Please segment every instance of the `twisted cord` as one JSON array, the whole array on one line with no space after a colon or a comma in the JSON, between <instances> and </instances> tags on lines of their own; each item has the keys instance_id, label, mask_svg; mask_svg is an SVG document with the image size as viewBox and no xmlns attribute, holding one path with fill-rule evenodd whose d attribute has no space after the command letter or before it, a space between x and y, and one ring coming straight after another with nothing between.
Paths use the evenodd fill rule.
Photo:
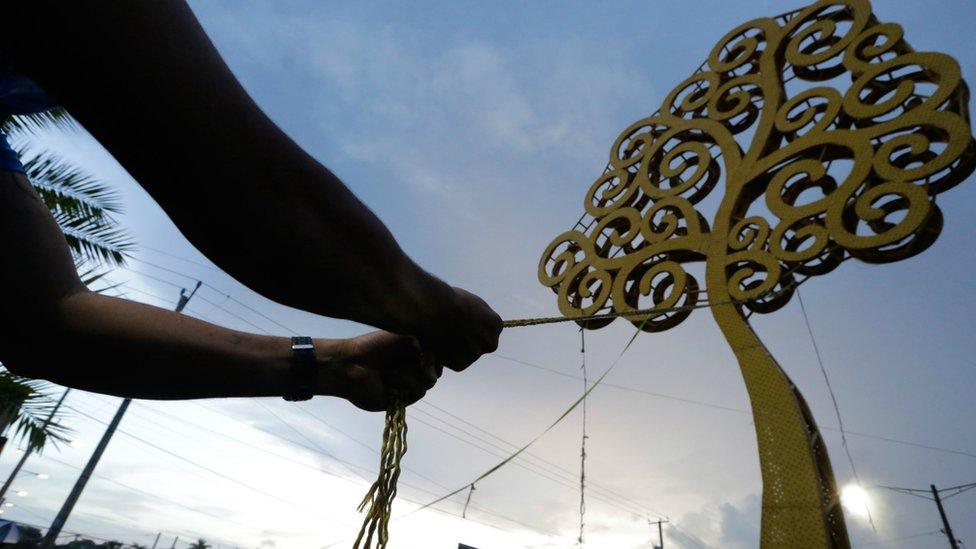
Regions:
<instances>
[{"instance_id":1,"label":"twisted cord","mask_svg":"<svg viewBox=\"0 0 976 549\"><path fill-rule=\"evenodd\" d=\"M582 418L582 428L580 462L580 499L579 512L580 518L578 543L581 547L584 545L585 511L585 494L586 480L585 471L587 430L586 431L587 419L587 409L585 398L581 404ZM588 388L588 384L586 363L585 331L581 326L580 330L581 342L581 354L582 358L581 367L583 378L584 395Z\"/></svg>"}]
</instances>

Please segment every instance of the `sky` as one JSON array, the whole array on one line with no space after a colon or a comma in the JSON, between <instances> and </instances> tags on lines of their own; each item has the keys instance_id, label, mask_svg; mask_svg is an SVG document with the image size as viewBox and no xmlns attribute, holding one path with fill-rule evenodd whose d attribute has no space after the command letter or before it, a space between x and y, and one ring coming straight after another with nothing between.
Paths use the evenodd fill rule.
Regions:
<instances>
[{"instance_id":1,"label":"sky","mask_svg":"<svg viewBox=\"0 0 976 549\"><path fill-rule=\"evenodd\" d=\"M727 30L747 20L801 6L779 2L484 2L416 3L407 11L395 3L196 0L189 4L236 75L265 111L302 146L331 169L386 222L406 251L439 277L482 295L505 319L557 314L554 295L535 279L539 256L552 238L571 227L582 211L582 195L602 170L611 144L623 127L655 110L669 90L693 71ZM869 499L875 526L849 513L848 525L855 546L938 548L946 545L934 503L874 486L947 487L976 481L975 362L971 305L976 285L976 184L969 180L939 198L946 222L940 239L920 257L882 266L850 262L802 287L804 303L847 430L849 449ZM310 548L349 546L361 520L355 509L376 471L382 419L336 399L318 398L304 404L268 399L133 403L68 523L65 531L147 545L161 532L160 548L202 537L221 547ZM666 516L666 547L757 547L761 484L748 401L735 360L709 314L700 310L674 330L639 337L587 403L586 547L647 548L658 533L648 522ZM425 399L409 409L410 443L392 528L391 548L453 548L460 542L483 549L572 547L578 532L581 415L576 411L532 446L530 454L476 485L465 520L460 517L466 493L432 509L406 515L420 504L464 485L542 431L581 394L579 333L571 324L507 330L497 351L461 374L447 373ZM141 246L128 268L110 274L126 297L172 309L181 288L205 282L186 312L225 326L260 333L345 337L365 332L364 326L309 315L268 301L233 280L194 249L152 200L89 135L76 131L44 133L36 142L85 168L123 193L127 213L120 218ZM39 525L49 524L119 403L118 398L71 391L65 422L75 430L75 442L29 460L25 469L50 476L21 475L3 517ZM853 482L833 407L796 299L779 312L751 317L761 338L803 392L824 434L839 485ZM879 20L900 22L915 49L947 52L959 60L964 78L976 75L976 57L969 38L976 5L962 0L926 3L878 0L873 5ZM627 323L586 333L586 363L591 379L612 364L634 329ZM976 490L945 502L957 538L976 544ZM9 449L0 456L0 474L6 474L19 454Z\"/></svg>"}]
</instances>

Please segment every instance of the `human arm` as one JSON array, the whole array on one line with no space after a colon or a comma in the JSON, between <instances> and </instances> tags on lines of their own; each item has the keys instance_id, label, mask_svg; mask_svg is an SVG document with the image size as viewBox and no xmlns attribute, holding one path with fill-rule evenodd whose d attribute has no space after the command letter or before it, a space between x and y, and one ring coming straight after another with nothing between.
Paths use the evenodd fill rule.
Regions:
<instances>
[{"instance_id":1,"label":"human arm","mask_svg":"<svg viewBox=\"0 0 976 549\"><path fill-rule=\"evenodd\" d=\"M254 335L223 328L175 312L91 292L78 279L64 236L24 175L0 171L0 248L5 256L17 259L0 268L0 287L5 288L3 325L0 329L0 361L17 375L47 379L63 385L125 397L161 399L284 395L288 389L291 358L290 338ZM316 394L342 397L367 410L386 409L396 397L406 405L421 397L435 382L440 370L422 356L412 339L379 331L353 339L315 339L317 375Z\"/></svg>"},{"instance_id":2,"label":"human arm","mask_svg":"<svg viewBox=\"0 0 976 549\"><path fill-rule=\"evenodd\" d=\"M187 6L179 1L144 0L137 2L6 2L0 13L10 23L0 38L0 50L51 94L96 137L164 209L192 243L233 277L272 300L311 312L358 321L390 331L417 337L447 365L459 371L496 346L501 320L480 298L449 286L423 270L405 254L382 222L332 173L285 135L257 106L228 69Z\"/></svg>"}]
</instances>

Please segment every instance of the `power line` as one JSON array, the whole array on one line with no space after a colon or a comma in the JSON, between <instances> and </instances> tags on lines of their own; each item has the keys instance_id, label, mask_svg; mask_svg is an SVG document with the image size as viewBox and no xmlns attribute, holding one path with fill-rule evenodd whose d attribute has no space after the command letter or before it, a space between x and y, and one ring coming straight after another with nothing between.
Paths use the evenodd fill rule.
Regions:
<instances>
[{"instance_id":1,"label":"power line","mask_svg":"<svg viewBox=\"0 0 976 549\"><path fill-rule=\"evenodd\" d=\"M142 261L142 262L165 271L170 272L179 276L182 276L186 278L193 279L193 277L168 268L157 265L150 262ZM623 355L636 338L636 333L627 344L624 348L621 354L611 367L615 366L619 360ZM290 330L289 328L277 322L256 310L252 308L251 310L256 312L262 316L268 319L285 328ZM238 301L227 294L223 294L229 298L242 305L249 308L251 308ZM209 288L219 292L216 288L211 285L205 283ZM209 303L214 304L205 298L200 298ZM633 512L633 510L627 509L627 512ZM585 395L581 400L581 402L585 400ZM609 371L604 373L604 377ZM238 316L239 319L244 320L242 318ZM602 375L600 379L601 381L603 376ZM225 312L229 312L226 309ZM249 323L253 326L253 323ZM429 423L423 422L429 425ZM641 512L637 514L642 514ZM237 316L232 314L233 316ZM598 381L597 383L599 383L599 379Z\"/></svg>"},{"instance_id":2,"label":"power line","mask_svg":"<svg viewBox=\"0 0 976 549\"><path fill-rule=\"evenodd\" d=\"M200 406L260 432L283 440L312 452L321 453L315 449L267 430L256 427L215 409L196 403ZM532 525L489 509L477 506L472 507L486 514L494 516L525 527L532 530L549 535L558 535L537 526ZM273 455L285 459L328 475L352 482L352 480L338 475L329 471L323 470L269 451L255 447ZM335 457L330 454L325 454L330 458L345 465L367 471L372 474L377 473L370 468L358 465ZM437 495L433 491L402 481L403 485L430 495ZM447 489L445 486L422 475L411 469L405 469L443 489ZM223 434L173 416L174 418L214 433L220 436L229 437ZM433 509L439 512L457 517L458 515L442 509ZM402 499L419 506L421 504L406 498ZM160 410L151 409L159 414L166 414ZM377 450L368 447L366 448L377 454ZM242 444L254 446L242 441L237 441ZM497 526L484 523L489 526L501 529ZM320 418L315 418L323 422Z\"/></svg>"},{"instance_id":3,"label":"power line","mask_svg":"<svg viewBox=\"0 0 976 549\"><path fill-rule=\"evenodd\" d=\"M584 393L581 397L575 401L545 429L513 453L471 481L463 485L459 488L425 504L411 511L392 520L399 520L411 516L418 512L431 507L456 495L490 476L514 460L548 433L582 403L589 395L615 368L637 338L642 332L643 324L647 322L646 318L622 348L618 356L614 360ZM327 546L328 548L345 540L341 540Z\"/></svg>"},{"instance_id":4,"label":"power line","mask_svg":"<svg viewBox=\"0 0 976 549\"><path fill-rule=\"evenodd\" d=\"M949 488L941 489L940 492L952 491L953 493L943 497L942 499L945 500L970 490L976 487L976 483L972 483L968 484Z\"/></svg>"},{"instance_id":5,"label":"power line","mask_svg":"<svg viewBox=\"0 0 976 549\"><path fill-rule=\"evenodd\" d=\"M281 327L293 332L295 331L269 317L263 313L249 306L227 294L221 294L225 296L225 301L229 299L234 301L240 305L246 308ZM245 319L224 308L219 304L213 302L201 296L201 300L211 304L215 309L219 309L231 315L265 333L267 333L267 331ZM139 275L179 288L180 286L176 284L161 278L139 271L130 268L126 268L129 270ZM149 265L160 269L173 274L184 277L191 280L197 280L197 278L192 276L181 273L177 271L148 262L140 260L140 261ZM125 434L139 441L149 445L161 451L167 452L165 450L127 432L122 432ZM164 301L164 298L130 287L130 289L136 290L149 296L159 300ZM222 291L209 284L204 283L204 285L213 290L218 292ZM223 477L229 480L234 481L239 483L240 482L235 480L228 477ZM208 471L212 473L220 475L220 474L210 470ZM169 454L179 458L180 457L171 453ZM190 462L195 465L199 466L201 465ZM84 415L88 415L82 412L78 411ZM92 419L98 420L89 416ZM430 507L430 504L426 505ZM198 280L198 282L203 282ZM520 523L524 525L524 523Z\"/></svg>"},{"instance_id":6,"label":"power line","mask_svg":"<svg viewBox=\"0 0 976 549\"><path fill-rule=\"evenodd\" d=\"M163 255L189 263L215 271L219 273L224 273L221 269L211 264L207 264L187 258L156 248L148 246L144 244L139 244L139 249L149 250L157 253Z\"/></svg>"},{"instance_id":7,"label":"power line","mask_svg":"<svg viewBox=\"0 0 976 549\"><path fill-rule=\"evenodd\" d=\"M238 300L232 296L228 294L222 294L229 299L234 301L239 304L253 311L261 316L278 325L294 333L294 331L257 310L249 307ZM195 280L195 278L189 275L156 264L151 262L140 260L141 262L164 271L180 276L188 279ZM200 299L205 302L209 303L215 307L220 309L237 318L264 332L264 333L268 333L260 327L241 317L223 308L204 297L200 295ZM221 291L210 284L206 282L202 282L204 286L208 287L212 290L220 292ZM155 277L151 277L169 284L176 285L174 284ZM614 505L613 500L604 500L609 504ZM132 271L145 276L146 274L139 271ZM433 427L433 428L437 428L430 424L421 420L421 422ZM531 469L526 469L537 474L539 474L538 472ZM634 510L626 509L627 512L634 512ZM639 512L636 514L644 514L643 512ZM549 479L558 482L558 480L554 479ZM501 457L496 454L492 454L498 457ZM463 439L458 439L464 442ZM279 417L277 418L280 420L282 419Z\"/></svg>"},{"instance_id":8,"label":"power line","mask_svg":"<svg viewBox=\"0 0 976 549\"><path fill-rule=\"evenodd\" d=\"M314 447L322 454L327 456L336 461L342 463L337 457L313 441L298 429L285 420L280 416L259 400L253 401L284 425ZM370 481L349 467L345 469L368 485Z\"/></svg>"},{"instance_id":9,"label":"power line","mask_svg":"<svg viewBox=\"0 0 976 549\"><path fill-rule=\"evenodd\" d=\"M858 544L862 547L904 541L930 536L942 533L940 529L934 531L888 539L868 542Z\"/></svg>"},{"instance_id":10,"label":"power line","mask_svg":"<svg viewBox=\"0 0 976 549\"><path fill-rule=\"evenodd\" d=\"M968 483L940 490L933 484L927 489L908 488L889 486L873 486L872 488L884 489L917 497L934 501L943 524L943 529L937 532L946 534L951 548L956 549L961 541L955 538L942 502L949 497L957 495L976 487L976 483ZM941 492L954 492L946 498L941 497ZM931 497L926 496L926 492L930 493Z\"/></svg>"},{"instance_id":11,"label":"power line","mask_svg":"<svg viewBox=\"0 0 976 549\"><path fill-rule=\"evenodd\" d=\"M230 482L234 483L267 497L309 513L339 525L353 527L351 524L345 523L322 515L301 505L279 497L266 491L224 474L146 440L138 436L123 430L119 429L119 432L141 443L177 459L192 465ZM99 423L105 424L105 422L78 409L67 406L80 414Z\"/></svg>"},{"instance_id":12,"label":"power line","mask_svg":"<svg viewBox=\"0 0 976 549\"><path fill-rule=\"evenodd\" d=\"M233 520L226 516L220 515L195 507L180 502L176 500L135 487L112 478L100 473L93 473L93 477L141 494L152 497L187 510L213 518L233 524L239 527L243 527L258 531L261 531L252 524L247 524ZM44 456L48 459L63 466L80 471L81 468L52 456ZM200 535L198 532L192 535ZM186 534L178 532L181 535Z\"/></svg>"},{"instance_id":13,"label":"power line","mask_svg":"<svg viewBox=\"0 0 976 549\"><path fill-rule=\"evenodd\" d=\"M239 300L224 290L204 281L204 285L213 291L223 296L263 318L281 328L293 334L299 333L288 327L257 309ZM140 258L133 257L134 260L147 265L188 279L195 279L195 277Z\"/></svg>"},{"instance_id":14,"label":"power line","mask_svg":"<svg viewBox=\"0 0 976 549\"><path fill-rule=\"evenodd\" d=\"M423 399L410 408L414 411L422 411L416 406L431 407L463 423L506 445L511 448L501 447L450 424L443 419L427 412L427 414L475 439L499 449L507 453L518 448L518 446L472 423L429 401L429 399ZM637 515L653 515L664 516L660 512L646 507L643 503L638 502L623 495L590 479L588 485L592 489L596 489L598 494L602 493L611 499L629 503L636 509L642 509ZM531 458L562 472L572 481L576 473L560 465L531 452L526 451L518 459ZM531 465L545 469L545 467L526 460Z\"/></svg>"},{"instance_id":15,"label":"power line","mask_svg":"<svg viewBox=\"0 0 976 549\"><path fill-rule=\"evenodd\" d=\"M107 428L68 495L58 513L52 522L50 528L40 544L45 549L51 549L55 544L58 535L70 516L88 481L98 464L131 402L132 398L124 398L110 422L107 424ZM177 314L181 313L187 304L195 296L202 284L198 281L189 294L181 287L179 298L174 310Z\"/></svg>"},{"instance_id":16,"label":"power line","mask_svg":"<svg viewBox=\"0 0 976 549\"><path fill-rule=\"evenodd\" d=\"M656 392L606 382L602 384L610 388L637 393L645 395L734 413L751 416L751 412L746 410L703 401ZM938 452L963 456L976 459L976 453L951 449L909 441L901 439L845 429L847 435L863 438L871 439ZM495 352L487 356L501 359L576 380L581 380L582 378L556 369L536 364L504 355ZM819 429L837 432L839 428L827 426L820 426Z\"/></svg>"},{"instance_id":17,"label":"power line","mask_svg":"<svg viewBox=\"0 0 976 549\"><path fill-rule=\"evenodd\" d=\"M411 416L413 420L480 450L494 457L503 458L512 450L501 447L474 435L422 410L411 408L413 412L420 412L436 419L478 441L500 450L503 453L496 453L477 444L446 431L416 416ZM551 470L530 461L524 461L522 455L518 459L512 461L514 465L575 492L579 485L574 483L578 478L575 473L567 472L568 478L561 477ZM608 505L628 513L640 516L661 515L655 511L642 509L643 505L639 504L620 495L612 492L607 497L598 492L593 496ZM624 507L615 500L629 501L633 507Z\"/></svg>"},{"instance_id":18,"label":"power line","mask_svg":"<svg viewBox=\"0 0 976 549\"><path fill-rule=\"evenodd\" d=\"M832 386L815 337L812 328L799 288L796 288L796 294L800 308L815 354L821 372L830 396L837 421L843 448L850 466L855 482L858 487L863 489L850 448L848 444L843 421L836 396ZM870 509L866 508L867 516L873 531L877 532L877 529Z\"/></svg>"},{"instance_id":19,"label":"power line","mask_svg":"<svg viewBox=\"0 0 976 549\"><path fill-rule=\"evenodd\" d=\"M245 322L258 329L264 331L263 329L258 326L257 326L243 318L223 308L204 297L203 296L199 296L200 299L205 302L212 304L216 308L218 308ZM145 263L156 268L158 268L167 272L173 273L188 279L193 279L195 278L191 276L165 267L160 266L150 262L148 262L142 261ZM281 324L260 312L255 310L259 314L281 326L285 328L290 330L290 328ZM206 282L203 282L203 285L211 289L215 289L213 286ZM231 296L227 294L224 295L229 299L233 300L236 302L241 303ZM540 474L539 472L532 469L526 469L533 473ZM609 504L614 505L613 501L611 500L603 500L605 501ZM433 428L437 428L428 423L421 420L421 422L433 427ZM146 274L138 271L133 271L137 274L145 275ZM283 422L290 428L294 430L294 428L290 426L287 422ZM634 512L636 511L630 509L626 509L627 512ZM282 421L281 417L276 415L276 417L280 420L278 421ZM561 482L556 479L549 479L557 482ZM616 497L619 495L615 494L614 494L610 497ZM639 514L644 514L644 512L643 511L636 513ZM298 432L301 437L306 438L299 432ZM500 447L501 450L506 451L508 450L501 448ZM492 454L492 455L496 455L496 457L501 457L496 454ZM462 439L458 439L463 441L464 442L468 442ZM136 289L136 291L142 291L137 289ZM542 475L546 478L550 478L544 476L546 475ZM156 280L161 280L162 282L162 279L158 279ZM154 296L158 298L160 297L156 296ZM142 293L146 293L148 292L144 292ZM243 306L247 307L246 305ZM267 333L266 330L265 333ZM357 473L352 473L355 474Z\"/></svg>"},{"instance_id":20,"label":"power line","mask_svg":"<svg viewBox=\"0 0 976 549\"><path fill-rule=\"evenodd\" d=\"M493 474L516 458L523 452L533 445L571 413L578 405L582 403L595 388L599 386L605 377L611 373L641 333L643 325L647 320L646 318L626 343L617 357L609 366L584 393L581 397L574 402L544 430L508 457L460 488L426 504L417 511L433 505L463 491L467 486L475 484Z\"/></svg>"}]
</instances>

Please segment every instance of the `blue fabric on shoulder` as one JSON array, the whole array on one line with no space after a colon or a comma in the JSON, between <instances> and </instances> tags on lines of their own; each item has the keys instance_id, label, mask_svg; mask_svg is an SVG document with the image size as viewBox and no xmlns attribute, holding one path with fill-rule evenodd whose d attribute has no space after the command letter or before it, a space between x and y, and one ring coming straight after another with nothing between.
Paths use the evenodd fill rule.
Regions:
<instances>
[{"instance_id":1,"label":"blue fabric on shoulder","mask_svg":"<svg viewBox=\"0 0 976 549\"><path fill-rule=\"evenodd\" d=\"M0 118L5 118L10 115L32 114L42 112L57 107L57 103L39 86L26 77L7 68L0 72ZM0 130L0 171L7 171L24 172L24 168L17 153L10 146L7 135Z\"/></svg>"}]
</instances>

